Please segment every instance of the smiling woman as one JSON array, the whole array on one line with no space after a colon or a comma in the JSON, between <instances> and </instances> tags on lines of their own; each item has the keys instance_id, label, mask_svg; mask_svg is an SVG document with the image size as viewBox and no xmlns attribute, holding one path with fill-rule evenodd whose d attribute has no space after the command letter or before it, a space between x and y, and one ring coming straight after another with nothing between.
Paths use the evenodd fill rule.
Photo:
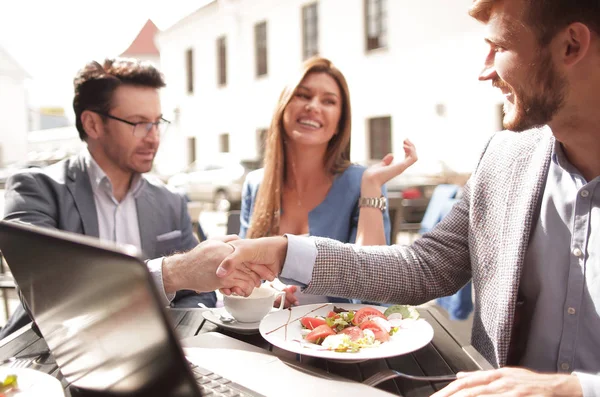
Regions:
<instances>
[{"instance_id":1,"label":"smiling woman","mask_svg":"<svg viewBox=\"0 0 600 397\"><path fill-rule=\"evenodd\" d=\"M300 75L284 89L280 97L267 135L264 168L248 174L242 193L240 237L254 238L287 234L327 237L350 243L358 242L356 236L369 235L371 245L389 243L390 224L387 208L383 205L378 208L360 209L361 183L365 168L350 163L351 110L349 90L343 74L327 58L315 57L304 62ZM294 295L296 287L286 287L288 304L324 302L349 302L345 299L321 297L300 294ZM372 218L374 228L359 227L359 215ZM374 198L386 197L385 189L378 187Z\"/></svg>"},{"instance_id":2,"label":"smiling woman","mask_svg":"<svg viewBox=\"0 0 600 397\"><path fill-rule=\"evenodd\" d=\"M284 88L276 108L266 140L264 170L259 170L248 177L246 187L253 183L255 192L244 192L244 196L251 195L250 205L242 207L245 211L241 233L251 238L287 233L300 234L312 234L309 228L309 213L323 202L339 176L344 175L349 168L360 173L355 167L351 167L350 156L351 112L348 86L342 73L328 59L316 57L308 60L304 63L301 75L291 84ZM349 229L343 239L349 239ZM350 214L345 214L347 220Z\"/></svg>"}]
</instances>

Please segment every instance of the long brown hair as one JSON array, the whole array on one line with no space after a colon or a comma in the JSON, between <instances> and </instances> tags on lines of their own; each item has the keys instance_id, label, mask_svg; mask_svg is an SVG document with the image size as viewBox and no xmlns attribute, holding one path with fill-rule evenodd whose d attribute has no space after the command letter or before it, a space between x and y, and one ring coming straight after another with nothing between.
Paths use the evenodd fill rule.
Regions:
<instances>
[{"instance_id":1,"label":"long brown hair","mask_svg":"<svg viewBox=\"0 0 600 397\"><path fill-rule=\"evenodd\" d=\"M314 73L325 73L335 80L340 90L342 109L336 134L329 141L325 155L323 165L326 171L333 175L343 172L350 164L351 109L348 85L344 76L333 64L330 60L320 57L313 57L304 62L299 76L289 85L285 87L280 96L267 134L264 164L264 176L258 191L251 220L251 225L247 234L248 238L255 238L279 234L279 224L286 163L285 158L283 115L297 88L307 75Z\"/></svg>"}]
</instances>

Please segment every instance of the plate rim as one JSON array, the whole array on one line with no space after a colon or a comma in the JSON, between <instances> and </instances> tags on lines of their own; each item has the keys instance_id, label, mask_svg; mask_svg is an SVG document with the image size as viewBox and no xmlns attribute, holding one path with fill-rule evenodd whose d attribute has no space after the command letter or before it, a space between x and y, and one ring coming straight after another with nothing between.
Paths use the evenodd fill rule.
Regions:
<instances>
[{"instance_id":1,"label":"plate rim","mask_svg":"<svg viewBox=\"0 0 600 397\"><path fill-rule=\"evenodd\" d=\"M45 393L53 393L47 396L64 396L64 390L60 381L51 375L43 371L31 368L14 368L6 366L0 366L0 376L5 375L13 374L17 375L17 383L20 376L22 384L27 384L29 379L23 380L23 376L35 378L31 380L46 382L43 385L37 384L33 386L37 388L40 387L44 388ZM26 394L32 391L38 391L28 388L21 391L14 395L18 397L21 393ZM51 388L48 386L52 385Z\"/></svg>"},{"instance_id":2,"label":"plate rim","mask_svg":"<svg viewBox=\"0 0 600 397\"><path fill-rule=\"evenodd\" d=\"M401 351L385 349L383 352L380 347L368 348L364 348L360 351L355 353L338 352L327 350L315 350L303 347L298 343L295 345L291 345L290 340L284 341L280 338L274 337L275 333L266 335L271 329L266 330L266 320L270 317L278 314L276 311L267 315L261 322L259 327L259 331L262 337L272 345L284 350L303 355L331 360L342 361L354 361L361 360L380 359L408 354L418 350L430 343L433 339L434 333L433 327L423 317L418 320L420 324L419 333L424 335L423 330L427 330L427 336L413 348ZM332 309L334 305L355 310L360 308L367 307L375 308L379 310L383 313L388 307L371 304L337 303L317 303L313 304L292 307L292 309L305 308L309 311L322 306L324 311L330 309L326 306L330 304ZM292 320L296 317L292 310ZM274 343L280 341L283 343Z\"/></svg>"}]
</instances>

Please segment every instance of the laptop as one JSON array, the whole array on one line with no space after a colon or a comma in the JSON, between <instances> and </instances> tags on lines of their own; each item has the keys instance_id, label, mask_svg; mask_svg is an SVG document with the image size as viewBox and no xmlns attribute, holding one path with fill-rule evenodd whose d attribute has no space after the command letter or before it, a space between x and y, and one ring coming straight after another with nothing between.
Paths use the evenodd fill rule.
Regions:
<instances>
[{"instance_id":1,"label":"laptop","mask_svg":"<svg viewBox=\"0 0 600 397\"><path fill-rule=\"evenodd\" d=\"M104 242L95 238L16 222L0 221L0 248L22 293L22 298L67 381L78 389L107 395L132 396L250 396L305 395L311 391L326 390L328 395L360 396L369 395L390 395L380 390L293 363L285 363L273 355L256 347L218 333L206 333L187 343L186 353L195 364L190 364L177 338L146 266L135 247ZM290 381L303 386L301 390L290 390Z\"/></svg>"}]
</instances>

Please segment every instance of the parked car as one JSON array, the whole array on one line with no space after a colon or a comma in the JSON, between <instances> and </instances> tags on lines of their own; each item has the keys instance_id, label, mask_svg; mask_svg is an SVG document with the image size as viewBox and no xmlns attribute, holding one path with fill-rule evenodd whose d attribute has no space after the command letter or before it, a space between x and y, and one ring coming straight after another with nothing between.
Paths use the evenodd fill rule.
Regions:
<instances>
[{"instance_id":1,"label":"parked car","mask_svg":"<svg viewBox=\"0 0 600 397\"><path fill-rule=\"evenodd\" d=\"M223 155L210 160L193 162L184 172L173 175L168 180L168 185L186 194L189 200L213 203L216 210L225 211L239 208L241 201L241 194L244 180L248 172L260 168L260 160L241 160L229 155Z\"/></svg>"},{"instance_id":2,"label":"parked car","mask_svg":"<svg viewBox=\"0 0 600 397\"><path fill-rule=\"evenodd\" d=\"M21 170L31 168L39 168L44 167L49 164L39 162L29 162L25 163L16 163L10 164L3 168L0 168L0 189L4 189L6 183L9 177L15 173Z\"/></svg>"}]
</instances>

